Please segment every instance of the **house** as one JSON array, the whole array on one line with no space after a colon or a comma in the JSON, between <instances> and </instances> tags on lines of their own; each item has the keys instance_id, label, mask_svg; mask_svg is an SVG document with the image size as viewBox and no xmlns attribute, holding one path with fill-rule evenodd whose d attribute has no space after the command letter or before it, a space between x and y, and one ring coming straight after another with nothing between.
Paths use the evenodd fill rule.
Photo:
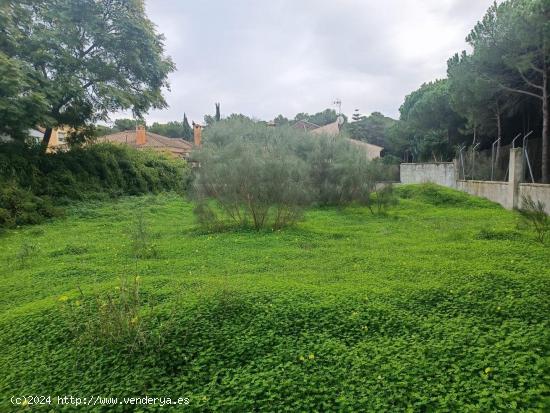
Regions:
<instances>
[{"instance_id":1,"label":"house","mask_svg":"<svg viewBox=\"0 0 550 413\"><path fill-rule=\"evenodd\" d=\"M52 152L60 150L67 150L68 146L67 137L74 130L68 127L62 126L61 127L53 128L51 134L49 143L46 152ZM30 141L36 144L40 144L42 142L45 132L45 128L40 126L28 130L27 133ZM0 137L0 142L8 142L14 140L9 136L4 135Z\"/></svg>"},{"instance_id":2,"label":"house","mask_svg":"<svg viewBox=\"0 0 550 413\"><path fill-rule=\"evenodd\" d=\"M367 154L367 158L370 160L374 159L379 158L381 157L381 153L384 148L380 146L361 141L353 139L349 139L350 143L365 151Z\"/></svg>"},{"instance_id":3,"label":"house","mask_svg":"<svg viewBox=\"0 0 550 413\"><path fill-rule=\"evenodd\" d=\"M139 125L135 130L128 130L107 135L97 138L96 143L107 142L128 145L137 149L150 149L171 154L172 156L187 159L193 147L192 143L180 138L170 138L153 133L147 131L143 125Z\"/></svg>"},{"instance_id":4,"label":"house","mask_svg":"<svg viewBox=\"0 0 550 413\"><path fill-rule=\"evenodd\" d=\"M64 151L68 149L68 143L67 139L71 132L73 132L73 129L65 126L60 126L62 127L53 128L51 134L47 149L45 150L48 152L60 151ZM37 143L41 143L45 132L45 128L41 127L37 127L36 129L30 131L29 135L33 138L36 139Z\"/></svg>"},{"instance_id":5,"label":"house","mask_svg":"<svg viewBox=\"0 0 550 413\"><path fill-rule=\"evenodd\" d=\"M300 120L293 124L292 127L309 132L316 135L338 136L340 133L340 129L341 121L338 120L332 123L322 126L317 125L308 121ZM371 160L381 157L381 153L384 148L380 146L357 140L346 138L349 142L349 143L366 152L367 159Z\"/></svg>"}]
</instances>

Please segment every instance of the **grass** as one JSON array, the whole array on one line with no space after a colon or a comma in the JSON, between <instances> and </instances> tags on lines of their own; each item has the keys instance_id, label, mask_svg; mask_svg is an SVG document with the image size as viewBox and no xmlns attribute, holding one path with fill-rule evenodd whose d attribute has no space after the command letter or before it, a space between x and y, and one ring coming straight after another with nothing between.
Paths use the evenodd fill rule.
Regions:
<instances>
[{"instance_id":1,"label":"grass","mask_svg":"<svg viewBox=\"0 0 550 413\"><path fill-rule=\"evenodd\" d=\"M297 227L280 231L253 232L244 229L211 234L201 231L194 222L191 205L175 195L144 196L75 206L65 218L37 226L7 231L0 240L0 411L20 411L8 401L12 395L36 395L189 397L188 411L449 411L549 411L550 353L550 271L548 246L535 242L533 234L518 226L518 215L489 202L446 189L402 187L400 203L385 216L372 216L366 208L313 209ZM153 235L156 254L137 259L132 232L138 224L144 233ZM157 411L157 407L119 406L87 409L93 411ZM76 411L82 408L56 406L55 411Z\"/></svg>"}]
</instances>

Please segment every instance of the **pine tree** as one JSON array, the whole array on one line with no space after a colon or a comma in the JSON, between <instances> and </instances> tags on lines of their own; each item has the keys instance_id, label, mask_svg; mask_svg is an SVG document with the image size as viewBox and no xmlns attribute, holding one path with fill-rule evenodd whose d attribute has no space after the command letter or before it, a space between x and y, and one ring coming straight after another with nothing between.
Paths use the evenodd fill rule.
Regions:
<instances>
[{"instance_id":1,"label":"pine tree","mask_svg":"<svg viewBox=\"0 0 550 413\"><path fill-rule=\"evenodd\" d=\"M193 130L190 125L187 118L185 112L182 124L182 138L188 141L192 141L193 139Z\"/></svg>"}]
</instances>

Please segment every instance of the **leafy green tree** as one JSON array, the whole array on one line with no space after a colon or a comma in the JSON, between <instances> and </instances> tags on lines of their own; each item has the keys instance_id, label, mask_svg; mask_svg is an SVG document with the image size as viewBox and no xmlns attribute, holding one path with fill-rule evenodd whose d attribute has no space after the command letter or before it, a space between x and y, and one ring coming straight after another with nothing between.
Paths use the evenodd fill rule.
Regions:
<instances>
[{"instance_id":1,"label":"leafy green tree","mask_svg":"<svg viewBox=\"0 0 550 413\"><path fill-rule=\"evenodd\" d=\"M407 125L402 130L409 133L410 150L417 159L430 159L438 160L449 159L452 155L452 147L461 137L459 130L465 125L464 119L454 111L451 104L447 78L423 84L419 89L406 96L404 103L400 108L400 120Z\"/></svg>"},{"instance_id":2,"label":"leafy green tree","mask_svg":"<svg viewBox=\"0 0 550 413\"><path fill-rule=\"evenodd\" d=\"M393 119L385 116L379 112L374 112L369 116L354 116L357 120L351 123L349 123L347 128L352 138L388 148L389 144L387 137L388 128L389 129L397 122Z\"/></svg>"},{"instance_id":3,"label":"leafy green tree","mask_svg":"<svg viewBox=\"0 0 550 413\"><path fill-rule=\"evenodd\" d=\"M353 122L358 122L364 119L366 117L360 113L359 110L360 109L355 109L354 114L353 112L352 118Z\"/></svg>"},{"instance_id":4,"label":"leafy green tree","mask_svg":"<svg viewBox=\"0 0 550 413\"><path fill-rule=\"evenodd\" d=\"M275 117L273 121L276 126L282 126L287 125L290 123L289 119L288 119L281 114L280 114L276 117Z\"/></svg>"},{"instance_id":5,"label":"leafy green tree","mask_svg":"<svg viewBox=\"0 0 550 413\"><path fill-rule=\"evenodd\" d=\"M485 134L502 137L502 116L501 109L505 100L505 94L492 82L477 75L471 56L464 52L460 55L456 53L448 62L448 69L449 89L452 108L468 121L463 130L464 134L473 134L472 145L480 140L480 135Z\"/></svg>"},{"instance_id":6,"label":"leafy green tree","mask_svg":"<svg viewBox=\"0 0 550 413\"><path fill-rule=\"evenodd\" d=\"M172 61L164 55L163 36L157 33L153 23L146 17L143 0L45 0L38 2L31 0L6 0L4 11L12 29L6 35L9 39L0 43L3 52L29 69L26 75L35 82L45 97L47 109L41 116L46 127L42 145L47 146L53 126L66 125L76 128L84 128L92 122L107 119L110 112L122 109L131 109L137 118L152 108L165 108L166 104L161 92L163 88L168 86L167 75L175 69ZM16 43L16 49L9 46Z\"/></svg>"},{"instance_id":7,"label":"leafy green tree","mask_svg":"<svg viewBox=\"0 0 550 413\"><path fill-rule=\"evenodd\" d=\"M542 181L546 183L550 182L550 109L549 105L550 51L550 2L546 0L509 0L502 3L491 6L482 20L478 22L466 39L473 48L472 57L475 69L481 77L497 84L500 89L507 92L523 95L538 100L542 114Z\"/></svg>"},{"instance_id":8,"label":"leafy green tree","mask_svg":"<svg viewBox=\"0 0 550 413\"><path fill-rule=\"evenodd\" d=\"M47 103L46 98L38 86L37 82L28 75L29 68L22 63L0 52L0 135L6 135L19 140L25 139L27 130L34 127L45 120L45 115L47 108Z\"/></svg>"},{"instance_id":9,"label":"leafy green tree","mask_svg":"<svg viewBox=\"0 0 550 413\"><path fill-rule=\"evenodd\" d=\"M142 125L146 126L146 124L144 120L140 119L134 119L123 118L119 119L116 119L114 122L113 129L117 131L135 130L137 126L138 125Z\"/></svg>"}]
</instances>

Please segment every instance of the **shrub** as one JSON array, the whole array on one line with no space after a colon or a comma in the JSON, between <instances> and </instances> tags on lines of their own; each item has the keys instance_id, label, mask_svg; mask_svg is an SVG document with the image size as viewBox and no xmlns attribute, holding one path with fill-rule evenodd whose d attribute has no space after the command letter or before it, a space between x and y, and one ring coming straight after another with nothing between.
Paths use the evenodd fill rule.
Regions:
<instances>
[{"instance_id":1,"label":"shrub","mask_svg":"<svg viewBox=\"0 0 550 413\"><path fill-rule=\"evenodd\" d=\"M153 236L142 214L139 214L131 231L131 241L132 253L134 258L157 258L159 254L155 244L152 241Z\"/></svg>"},{"instance_id":2,"label":"shrub","mask_svg":"<svg viewBox=\"0 0 550 413\"><path fill-rule=\"evenodd\" d=\"M0 187L0 227L10 228L18 225L35 224L42 222L44 219L62 215L61 209L54 207L49 197L40 197L33 195L33 193L19 187L13 183L7 183Z\"/></svg>"},{"instance_id":3,"label":"shrub","mask_svg":"<svg viewBox=\"0 0 550 413\"><path fill-rule=\"evenodd\" d=\"M20 268L24 268L32 257L36 255L39 249L37 245L34 244L27 241L24 241L21 245L17 253L16 258L18 262Z\"/></svg>"},{"instance_id":4,"label":"shrub","mask_svg":"<svg viewBox=\"0 0 550 413\"><path fill-rule=\"evenodd\" d=\"M17 225L38 223L49 217L59 215L60 210L53 207L53 203L62 204L70 200L101 199L123 195L136 195L170 190L181 192L186 189L189 181L189 174L185 162L154 151L139 151L123 145L99 144L77 148L64 152L43 154L38 147L29 147L14 143L2 143L0 147L0 227L11 227Z\"/></svg>"},{"instance_id":5,"label":"shrub","mask_svg":"<svg viewBox=\"0 0 550 413\"><path fill-rule=\"evenodd\" d=\"M358 150L341 137L316 136L288 127L271 128L251 121L231 120L216 123L205 131L205 142L202 148L193 155L200 166L196 172L193 188L193 197L196 202L195 212L200 223L212 229L222 227L230 223L240 226L252 225L256 230L264 227L279 228L294 223L300 218L304 208L314 203L330 206L341 206L354 203L370 206L376 204L380 210L390 205L389 198L390 190L378 197L373 196L376 191L376 182L382 180L385 175L385 165L380 162L369 162L364 152Z\"/></svg>"},{"instance_id":6,"label":"shrub","mask_svg":"<svg viewBox=\"0 0 550 413\"><path fill-rule=\"evenodd\" d=\"M267 227L278 228L292 223L299 219L303 208L311 202L312 196L307 165L293 150L288 139L288 129L281 136L273 129L239 121L227 122L228 128L216 125L211 128L208 141L195 156L201 165L196 174L193 190L193 195L198 204L196 210L197 216L204 225L219 226L227 222L242 226L251 225L256 229Z\"/></svg>"},{"instance_id":7,"label":"shrub","mask_svg":"<svg viewBox=\"0 0 550 413\"><path fill-rule=\"evenodd\" d=\"M382 184L374 185L374 190L370 193L368 206L371 213L375 214L382 215L386 214L389 207L396 205L398 201L395 195L392 183Z\"/></svg>"},{"instance_id":8,"label":"shrub","mask_svg":"<svg viewBox=\"0 0 550 413\"><path fill-rule=\"evenodd\" d=\"M147 344L147 329L143 326L145 314L147 308L143 302L140 291L140 281L138 276L120 276L118 285L113 292L87 297L82 293L79 299L71 302L65 295L59 300L68 305L72 316L77 320L86 320L83 325L79 322L75 322L72 326L75 333L85 341L98 342L102 345L113 346L129 352L139 351L141 347ZM84 317L81 316L84 311Z\"/></svg>"},{"instance_id":9,"label":"shrub","mask_svg":"<svg viewBox=\"0 0 550 413\"><path fill-rule=\"evenodd\" d=\"M529 196L522 196L522 208L520 211L522 217L525 223L531 227L536 234L536 239L543 244L547 233L550 232L550 219L545 210L546 205L540 200L536 202Z\"/></svg>"}]
</instances>

